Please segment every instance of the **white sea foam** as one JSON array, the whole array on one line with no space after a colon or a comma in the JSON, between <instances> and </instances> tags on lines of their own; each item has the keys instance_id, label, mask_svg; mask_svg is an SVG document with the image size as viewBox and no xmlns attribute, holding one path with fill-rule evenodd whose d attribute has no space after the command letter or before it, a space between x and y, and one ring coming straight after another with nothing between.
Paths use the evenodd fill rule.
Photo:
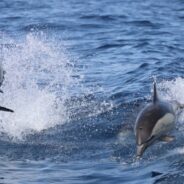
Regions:
<instances>
[{"instance_id":1,"label":"white sea foam","mask_svg":"<svg viewBox=\"0 0 184 184\"><path fill-rule=\"evenodd\" d=\"M113 106L112 102L107 102L104 100L100 101L95 99L96 98L88 100L87 96L94 96L96 91L103 93L103 88L94 87L94 89L85 87L80 81L84 79L82 74L77 74L74 64L70 61L70 57L60 42L58 43L57 39L49 38L44 33L29 33L24 39L22 38L14 40L5 35L1 35L1 48L0 52L4 70L6 71L5 78L2 88L5 94L0 94L0 105L13 109L16 113L0 112L0 133L5 133L12 138L21 139L26 135L33 132L37 132L70 121L70 118L77 116L80 120L80 116L87 117L96 116L103 112L111 110ZM74 94L77 98L77 100L71 100Z\"/></svg>"},{"instance_id":2,"label":"white sea foam","mask_svg":"<svg viewBox=\"0 0 184 184\"><path fill-rule=\"evenodd\" d=\"M184 78L179 77L173 80L167 81L162 81L159 85L160 90L161 88L161 92L162 98L163 98L167 100L177 100L179 102L184 104L184 92L183 94L184 88Z\"/></svg>"},{"instance_id":3,"label":"white sea foam","mask_svg":"<svg viewBox=\"0 0 184 184\"><path fill-rule=\"evenodd\" d=\"M56 44L56 40L49 40L45 35L35 34L28 34L25 39L16 41L5 37L6 43L12 44L12 47L3 47L1 51L1 56L3 63L4 70L6 71L5 78L2 88L4 92L0 98L0 105L13 109L15 113L0 112L0 132L7 133L10 137L20 138L24 135L33 131L40 131L59 124L65 123L68 119L69 116L65 104L69 94L69 89L76 81L71 77L73 70L71 62L60 45ZM61 98L58 98L58 94L60 94Z\"/></svg>"},{"instance_id":4,"label":"white sea foam","mask_svg":"<svg viewBox=\"0 0 184 184\"><path fill-rule=\"evenodd\" d=\"M184 78L179 77L173 80L167 81L163 81L158 85L159 87L161 98L166 100L173 101L177 101L182 104L184 104ZM183 110L180 114L179 118L178 116L178 121L177 125L180 130L184 130L184 112Z\"/></svg>"}]
</instances>

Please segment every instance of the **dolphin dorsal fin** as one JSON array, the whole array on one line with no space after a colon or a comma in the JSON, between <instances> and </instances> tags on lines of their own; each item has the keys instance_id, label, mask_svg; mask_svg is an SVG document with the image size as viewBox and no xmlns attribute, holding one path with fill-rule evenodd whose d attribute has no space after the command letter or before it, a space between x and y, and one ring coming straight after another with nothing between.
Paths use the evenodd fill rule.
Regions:
<instances>
[{"instance_id":1,"label":"dolphin dorsal fin","mask_svg":"<svg viewBox=\"0 0 184 184\"><path fill-rule=\"evenodd\" d=\"M153 84L153 103L156 103L158 101L157 90L156 85L156 81L154 81Z\"/></svg>"}]
</instances>

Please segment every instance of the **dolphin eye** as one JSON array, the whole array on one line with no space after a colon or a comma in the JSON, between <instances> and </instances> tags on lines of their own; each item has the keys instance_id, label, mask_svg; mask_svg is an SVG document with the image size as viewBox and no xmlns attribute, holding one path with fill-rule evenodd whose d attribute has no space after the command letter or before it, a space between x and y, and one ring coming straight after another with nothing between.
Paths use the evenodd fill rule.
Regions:
<instances>
[{"instance_id":1,"label":"dolphin eye","mask_svg":"<svg viewBox=\"0 0 184 184\"><path fill-rule=\"evenodd\" d=\"M142 130L144 128L140 127L139 126L139 130Z\"/></svg>"}]
</instances>

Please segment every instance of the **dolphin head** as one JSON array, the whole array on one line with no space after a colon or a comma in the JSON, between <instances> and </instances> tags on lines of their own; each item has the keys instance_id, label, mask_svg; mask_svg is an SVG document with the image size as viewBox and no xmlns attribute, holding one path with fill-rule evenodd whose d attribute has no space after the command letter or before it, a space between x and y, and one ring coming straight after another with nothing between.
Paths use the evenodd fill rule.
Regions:
<instances>
[{"instance_id":1,"label":"dolphin head","mask_svg":"<svg viewBox=\"0 0 184 184\"><path fill-rule=\"evenodd\" d=\"M153 90L152 103L147 106L140 112L138 117L137 118L135 126L135 130L137 149L137 154L136 152L137 157L141 157L148 146L153 143L152 131L155 124L158 119L157 117L159 113L156 111L158 111L157 104L159 100L158 98L156 86L156 81L154 81L153 84Z\"/></svg>"},{"instance_id":2,"label":"dolphin head","mask_svg":"<svg viewBox=\"0 0 184 184\"><path fill-rule=\"evenodd\" d=\"M151 127L148 126L144 126L145 121L140 121L142 122L137 123L136 130L135 129L136 139L137 149L136 153L136 157L139 158L143 155L144 151L146 150L149 145L151 145L153 141L153 137L151 135Z\"/></svg>"}]
</instances>

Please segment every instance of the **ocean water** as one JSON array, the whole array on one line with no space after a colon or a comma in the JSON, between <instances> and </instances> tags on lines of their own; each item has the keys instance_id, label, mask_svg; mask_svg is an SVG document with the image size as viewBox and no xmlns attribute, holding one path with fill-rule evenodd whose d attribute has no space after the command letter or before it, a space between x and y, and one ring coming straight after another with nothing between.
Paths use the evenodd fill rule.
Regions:
<instances>
[{"instance_id":1,"label":"ocean water","mask_svg":"<svg viewBox=\"0 0 184 184\"><path fill-rule=\"evenodd\" d=\"M177 139L170 144L158 143L147 149L140 162L135 160L135 154L136 148L133 128L137 114L151 99L153 77L156 78L160 97L169 100L176 100L184 104L184 23L184 2L180 0L164 0L160 1L150 0L99 0L62 0L39 1L33 0L0 0L0 58L5 72L5 79L1 88L4 92L0 98L1 105L14 109L15 113L0 112L0 183L7 184L51 183L80 184L90 184L97 183L101 184L122 183L130 184L149 183L183 183L184 177L184 112L180 112L176 125L176 130L172 133Z\"/></svg>"}]
</instances>

